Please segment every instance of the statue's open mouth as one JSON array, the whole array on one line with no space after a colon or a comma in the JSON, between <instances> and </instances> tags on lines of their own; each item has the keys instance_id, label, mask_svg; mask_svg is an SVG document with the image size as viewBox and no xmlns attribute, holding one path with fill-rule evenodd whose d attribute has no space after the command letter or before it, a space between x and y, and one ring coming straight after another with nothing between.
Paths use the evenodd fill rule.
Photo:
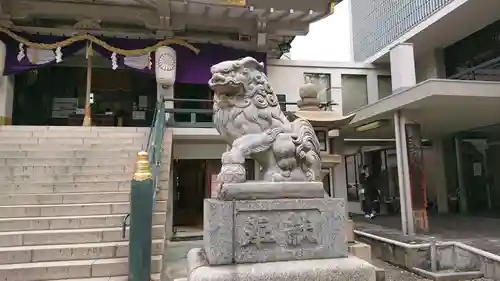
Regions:
<instances>
[{"instance_id":1,"label":"statue's open mouth","mask_svg":"<svg viewBox=\"0 0 500 281\"><path fill-rule=\"evenodd\" d=\"M222 95L232 96L237 94L240 92L243 85L241 81L237 81L216 73L212 77L209 81L209 85L212 90L217 94Z\"/></svg>"}]
</instances>

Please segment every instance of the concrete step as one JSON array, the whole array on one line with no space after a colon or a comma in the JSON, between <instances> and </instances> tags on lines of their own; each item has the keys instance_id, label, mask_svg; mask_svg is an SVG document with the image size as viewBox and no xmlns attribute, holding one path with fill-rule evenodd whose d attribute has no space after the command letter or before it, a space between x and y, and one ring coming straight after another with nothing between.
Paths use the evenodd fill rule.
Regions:
<instances>
[{"instance_id":1,"label":"concrete step","mask_svg":"<svg viewBox=\"0 0 500 281\"><path fill-rule=\"evenodd\" d=\"M35 194L58 193L73 193L96 192L110 192L129 191L131 186L130 181L103 181L99 182L93 181L85 182L40 182L16 183L0 182L0 194L23 194L30 193Z\"/></svg>"},{"instance_id":2,"label":"concrete step","mask_svg":"<svg viewBox=\"0 0 500 281\"><path fill-rule=\"evenodd\" d=\"M124 173L132 176L134 166L130 164L124 165L113 164L103 165L94 165L88 166L76 165L72 166L70 165L66 165L48 166L44 164L39 165L21 166L0 166L0 175L5 176L30 175L36 176L45 175L57 175L90 174L97 174L120 173Z\"/></svg>"},{"instance_id":3,"label":"concrete step","mask_svg":"<svg viewBox=\"0 0 500 281\"><path fill-rule=\"evenodd\" d=\"M62 279L65 280L72 278L82 278L118 276L125 276L128 272L128 258L115 258L113 259L92 259L72 261L43 262L31 263L24 263L0 265L0 276L2 276L2 280L11 281L42 281ZM152 273L159 273L161 270L161 256L152 256Z\"/></svg>"},{"instance_id":4,"label":"concrete step","mask_svg":"<svg viewBox=\"0 0 500 281\"><path fill-rule=\"evenodd\" d=\"M16 131L40 131L61 132L65 132L69 131L74 132L128 132L128 133L132 132L136 132L149 133L149 127L98 127L68 126L31 126L15 125L13 126L2 126L0 129L1 132L7 131L11 132Z\"/></svg>"},{"instance_id":5,"label":"concrete step","mask_svg":"<svg viewBox=\"0 0 500 281\"><path fill-rule=\"evenodd\" d=\"M129 202L120 202L116 203L96 203L74 204L64 204L42 205L26 205L4 206L0 206L0 218L6 218L33 217L75 216L82 215L94 215L117 214L126 214L129 210ZM166 201L157 201L155 205L155 211L159 212L166 211Z\"/></svg>"},{"instance_id":6,"label":"concrete step","mask_svg":"<svg viewBox=\"0 0 500 281\"><path fill-rule=\"evenodd\" d=\"M0 144L29 144L33 145L38 144L70 144L77 145L106 144L129 145L137 145L141 146L147 142L146 137L100 137L71 137L73 136L61 137L57 136L51 137L46 136L44 137L20 137L0 136Z\"/></svg>"},{"instance_id":7,"label":"concrete step","mask_svg":"<svg viewBox=\"0 0 500 281\"><path fill-rule=\"evenodd\" d=\"M109 151L93 151L89 150L87 151L83 150L49 151L40 150L36 151L23 151L19 150L15 151L11 150L0 150L0 159L37 158L47 159L74 158L123 158L136 157L138 151L123 151L119 150Z\"/></svg>"},{"instance_id":8,"label":"concrete step","mask_svg":"<svg viewBox=\"0 0 500 281\"><path fill-rule=\"evenodd\" d=\"M0 166L14 167L21 166L85 166L108 165L114 164L119 165L133 165L135 162L135 155L130 157L99 158L87 158L83 157L65 158L16 158L0 159Z\"/></svg>"},{"instance_id":9,"label":"concrete step","mask_svg":"<svg viewBox=\"0 0 500 281\"><path fill-rule=\"evenodd\" d=\"M350 254L366 261L370 263L371 263L371 249L370 245L355 241L356 242L349 242L348 247L349 254Z\"/></svg>"},{"instance_id":10,"label":"concrete step","mask_svg":"<svg viewBox=\"0 0 500 281\"><path fill-rule=\"evenodd\" d=\"M57 138L61 139L76 139L74 138L87 139L103 138L108 139L139 139L143 140L147 138L148 134L144 133L130 132L79 132L63 131L59 132L41 131L40 132L34 131L27 131L25 132L17 131L10 132L0 131L0 138L14 138L49 139L53 139Z\"/></svg>"},{"instance_id":11,"label":"concrete step","mask_svg":"<svg viewBox=\"0 0 500 281\"><path fill-rule=\"evenodd\" d=\"M124 202L129 202L130 198L130 193L125 191L123 192L100 192L78 193L60 193L38 194L0 194L0 205L27 205L64 204L87 203L101 203Z\"/></svg>"},{"instance_id":12,"label":"concrete step","mask_svg":"<svg viewBox=\"0 0 500 281\"><path fill-rule=\"evenodd\" d=\"M0 264L9 264L35 262L61 261L93 259L119 258L128 256L128 241L122 241L118 242L87 243L79 244L47 245L28 246L0 247ZM152 255L161 255L163 251L163 239L156 239L152 241Z\"/></svg>"},{"instance_id":13,"label":"concrete step","mask_svg":"<svg viewBox=\"0 0 500 281\"><path fill-rule=\"evenodd\" d=\"M82 243L89 243L112 242L124 241L128 240L128 229L126 229L126 235L124 239L121 226L114 228L77 229L47 230L23 231L0 232L0 247L28 246L35 245L75 244ZM152 239L163 239L165 234L164 229L164 225L154 225L152 229Z\"/></svg>"},{"instance_id":14,"label":"concrete step","mask_svg":"<svg viewBox=\"0 0 500 281\"><path fill-rule=\"evenodd\" d=\"M0 131L0 137L21 138L116 138L144 138L148 136L148 133L144 132L121 132L119 131L115 132L107 131L109 132L86 131Z\"/></svg>"},{"instance_id":15,"label":"concrete step","mask_svg":"<svg viewBox=\"0 0 500 281\"><path fill-rule=\"evenodd\" d=\"M130 202L130 192L126 191L122 191L120 192L93 192L71 193L60 193L32 194L28 193L20 194L0 194L0 205L8 206L23 205L47 205L62 204L107 203ZM168 196L168 190L159 190L156 195L156 200L161 201L166 200Z\"/></svg>"},{"instance_id":16,"label":"concrete step","mask_svg":"<svg viewBox=\"0 0 500 281\"><path fill-rule=\"evenodd\" d=\"M55 182L53 183L62 182L90 182L123 181L127 181L132 179L133 174L132 172L126 173L123 172L119 173L99 173L95 174L91 173L58 174L30 174L26 173L20 174L11 174L5 175L0 172L0 180L7 182L19 183L38 182Z\"/></svg>"},{"instance_id":17,"label":"concrete step","mask_svg":"<svg viewBox=\"0 0 500 281\"><path fill-rule=\"evenodd\" d=\"M52 144L0 144L0 150L5 150L38 151L65 151L70 150L87 151L106 151L110 150L133 151L138 151L144 147L145 143L140 145L123 145L117 146L113 144L68 144L64 143L58 144Z\"/></svg>"},{"instance_id":18,"label":"concrete step","mask_svg":"<svg viewBox=\"0 0 500 281\"><path fill-rule=\"evenodd\" d=\"M69 229L90 228L121 227L125 214L107 214L103 215L95 215L81 216L83 215L71 216L45 217L33 217L11 218L0 218L0 230L5 231L43 230ZM166 219L166 214L163 212L158 212L153 214L153 225L163 225Z\"/></svg>"},{"instance_id":19,"label":"concrete step","mask_svg":"<svg viewBox=\"0 0 500 281\"><path fill-rule=\"evenodd\" d=\"M115 276L113 277L93 278L85 278L71 279L57 280L53 280L56 281L129 281L128 276ZM160 281L161 277L161 274L152 274L151 277L151 281Z\"/></svg>"}]
</instances>

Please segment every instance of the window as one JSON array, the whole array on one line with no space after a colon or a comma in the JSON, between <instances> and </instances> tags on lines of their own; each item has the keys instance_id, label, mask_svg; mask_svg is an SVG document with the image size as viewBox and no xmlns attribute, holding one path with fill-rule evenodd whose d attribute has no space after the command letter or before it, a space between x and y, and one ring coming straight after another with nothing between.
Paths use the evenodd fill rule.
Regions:
<instances>
[{"instance_id":1,"label":"window","mask_svg":"<svg viewBox=\"0 0 500 281\"><path fill-rule=\"evenodd\" d=\"M347 198L349 202L358 202L360 198L359 197L359 190L361 187L359 180L359 168L361 164L360 153L355 155L348 155L344 156L344 161L346 177L347 191Z\"/></svg>"},{"instance_id":2,"label":"window","mask_svg":"<svg viewBox=\"0 0 500 281\"><path fill-rule=\"evenodd\" d=\"M391 77L389 76L385 76L379 75L378 77L377 75L378 89L379 99L385 98L386 97L392 94L392 86Z\"/></svg>"},{"instance_id":3,"label":"window","mask_svg":"<svg viewBox=\"0 0 500 281\"><path fill-rule=\"evenodd\" d=\"M284 112L286 112L286 95L284 94L277 94L278 101L280 104L281 110Z\"/></svg>"},{"instance_id":4,"label":"window","mask_svg":"<svg viewBox=\"0 0 500 281\"><path fill-rule=\"evenodd\" d=\"M318 98L321 102L326 102L331 101L331 75L327 73L304 73L304 83L311 83L317 85L319 89Z\"/></svg>"},{"instance_id":5,"label":"window","mask_svg":"<svg viewBox=\"0 0 500 281\"><path fill-rule=\"evenodd\" d=\"M327 151L327 138L326 131L315 131L317 137L320 145L320 150L323 151Z\"/></svg>"},{"instance_id":6,"label":"window","mask_svg":"<svg viewBox=\"0 0 500 281\"><path fill-rule=\"evenodd\" d=\"M368 103L367 77L366 75L356 75L344 74L341 76L342 90L342 111L344 115L346 115L351 112L364 106Z\"/></svg>"}]
</instances>

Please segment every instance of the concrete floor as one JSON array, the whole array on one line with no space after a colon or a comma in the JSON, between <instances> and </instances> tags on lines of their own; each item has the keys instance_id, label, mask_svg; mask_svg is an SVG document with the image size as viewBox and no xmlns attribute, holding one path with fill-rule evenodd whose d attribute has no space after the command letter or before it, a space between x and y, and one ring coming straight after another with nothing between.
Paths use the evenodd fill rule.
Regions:
<instances>
[{"instance_id":1,"label":"concrete floor","mask_svg":"<svg viewBox=\"0 0 500 281\"><path fill-rule=\"evenodd\" d=\"M354 216L355 229L364 231L400 241L404 241L408 242L412 241L417 242L424 241L431 237L435 237L441 240L450 240L459 241L495 254L500 254L500 219L483 218L448 215L434 216L429 218L430 232L425 235L418 235L418 237L406 237L402 235L400 219L398 216L384 216L369 220L361 216ZM167 277L169 281L187 276L186 254L191 248L202 247L203 241L199 240L197 241L186 241L170 242L167 246L167 256L163 268L163 276ZM386 275L387 281L423 281L428 280L379 260L373 260L374 265L386 269ZM489 279L475 279L478 281L489 281Z\"/></svg>"},{"instance_id":2,"label":"concrete floor","mask_svg":"<svg viewBox=\"0 0 500 281\"><path fill-rule=\"evenodd\" d=\"M199 248L203 247L203 240L198 240L196 241L188 241L168 242L166 249L166 259L164 260L163 269L162 275L166 277L168 281L172 281L177 278L187 277L187 264L186 257L189 250L193 248ZM162 280L166 280L163 277Z\"/></svg>"},{"instance_id":3,"label":"concrete floor","mask_svg":"<svg viewBox=\"0 0 500 281\"><path fill-rule=\"evenodd\" d=\"M202 241L184 241L182 242L172 242L168 248L167 262L166 262L163 274L169 279L166 280L172 281L177 278L187 277L187 272L186 253L192 248L202 246ZM427 281L429 280L407 271L391 265L381 260L376 259L372 261L375 266L386 269L386 281ZM494 281L489 279L482 278L480 279L476 279L473 281Z\"/></svg>"},{"instance_id":4,"label":"concrete floor","mask_svg":"<svg viewBox=\"0 0 500 281\"><path fill-rule=\"evenodd\" d=\"M406 237L401 234L401 222L399 216L381 216L370 220L366 219L362 216L352 216L355 223L355 229L363 231L404 242L408 240L418 242L418 240L426 240L427 238L434 237L444 241L458 241L494 254L500 255L500 219L455 215L437 215L429 217L429 233L423 234L418 234L417 237Z\"/></svg>"},{"instance_id":5,"label":"concrete floor","mask_svg":"<svg viewBox=\"0 0 500 281\"><path fill-rule=\"evenodd\" d=\"M374 265L385 270L386 281L429 281L431 280L419 276L410 272L394 266L380 260L376 259L372 261L373 266ZM491 279L481 278L479 279L472 279L475 281L494 281Z\"/></svg>"}]
</instances>

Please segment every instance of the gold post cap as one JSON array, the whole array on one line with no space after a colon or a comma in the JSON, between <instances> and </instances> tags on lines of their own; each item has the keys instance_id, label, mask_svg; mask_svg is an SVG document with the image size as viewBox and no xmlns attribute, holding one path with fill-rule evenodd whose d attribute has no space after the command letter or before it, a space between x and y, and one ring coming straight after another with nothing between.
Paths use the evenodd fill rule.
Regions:
<instances>
[{"instance_id":1,"label":"gold post cap","mask_svg":"<svg viewBox=\"0 0 500 281\"><path fill-rule=\"evenodd\" d=\"M152 174L151 169L149 163L149 156L148 152L144 151L141 151L137 153L137 155L136 162L134 170L133 180L140 181L151 179L152 179Z\"/></svg>"}]
</instances>

